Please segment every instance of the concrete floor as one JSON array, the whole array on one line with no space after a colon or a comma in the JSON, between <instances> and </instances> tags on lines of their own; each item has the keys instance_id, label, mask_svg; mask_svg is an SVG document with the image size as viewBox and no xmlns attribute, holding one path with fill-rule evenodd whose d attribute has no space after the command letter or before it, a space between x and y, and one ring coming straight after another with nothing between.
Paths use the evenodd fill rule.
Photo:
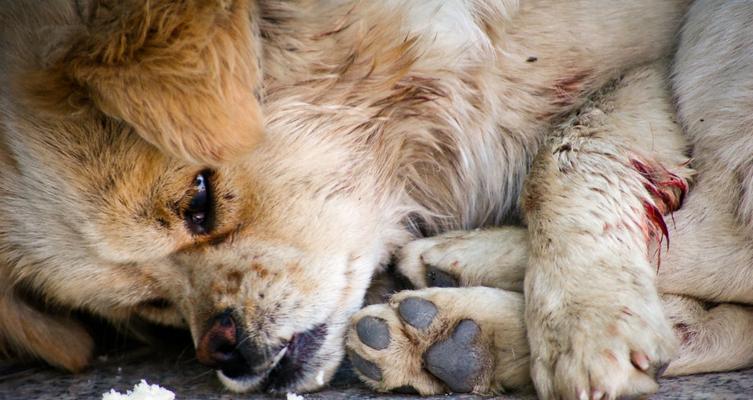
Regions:
<instances>
[{"instance_id":1,"label":"concrete floor","mask_svg":"<svg viewBox=\"0 0 753 400\"><path fill-rule=\"evenodd\" d=\"M70 400L101 399L102 394L113 388L123 393L144 378L150 383L158 384L176 393L176 400L200 399L205 400L253 399L274 398L266 395L237 395L225 391L215 377L213 373L195 362L192 349L185 346L185 350L173 349L158 351L147 349L138 349L99 358L87 372L77 375L66 374L41 365L22 365L0 362L0 400ZM735 372L666 379L662 380L660 392L651 399L753 399L753 369ZM401 395L379 395L364 388L345 367L340 372L330 387L320 392L303 395L307 399L403 399L416 397ZM481 397L469 395L434 396L433 399L480 399ZM501 399L532 399L533 395L514 395L497 397Z\"/></svg>"}]
</instances>

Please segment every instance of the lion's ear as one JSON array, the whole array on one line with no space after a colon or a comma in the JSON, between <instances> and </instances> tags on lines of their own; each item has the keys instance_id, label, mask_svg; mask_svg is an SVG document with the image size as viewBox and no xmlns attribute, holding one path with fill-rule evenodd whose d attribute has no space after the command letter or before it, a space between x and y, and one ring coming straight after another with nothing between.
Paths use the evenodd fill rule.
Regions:
<instances>
[{"instance_id":1,"label":"lion's ear","mask_svg":"<svg viewBox=\"0 0 753 400\"><path fill-rule=\"evenodd\" d=\"M85 29L74 37L68 50L56 67L64 73L66 81L75 85L87 101L106 114L129 123L145 139L167 153L190 162L214 165L235 159L247 152L262 138L263 130L260 105L255 93L260 84L261 74L254 28L251 22L251 0L92 0L81 14Z\"/></svg>"}]
</instances>

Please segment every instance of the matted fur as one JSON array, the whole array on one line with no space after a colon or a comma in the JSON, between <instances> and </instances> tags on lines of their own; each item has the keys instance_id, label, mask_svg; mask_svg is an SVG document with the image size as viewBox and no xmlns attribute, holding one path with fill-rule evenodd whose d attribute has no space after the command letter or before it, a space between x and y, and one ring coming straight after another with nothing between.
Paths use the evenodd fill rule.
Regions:
<instances>
[{"instance_id":1,"label":"matted fur","mask_svg":"<svg viewBox=\"0 0 753 400\"><path fill-rule=\"evenodd\" d=\"M388 263L393 252L420 235L498 224L522 218L518 199L535 156L550 148L543 140L564 117L584 105L593 93L632 69L670 55L688 1L595 2L591 0L366 2L354 1L179 1L82 2L59 0L45 5L7 0L0 5L2 33L0 76L3 180L0 201L0 311L4 320L17 322L0 326L7 351L25 353L74 371L84 367L91 356L91 339L66 311L83 309L122 325L135 318L188 327L198 345L213 317L229 310L245 334L244 343L265 350L281 347L297 334L325 325L320 347L290 372L222 379L231 390L314 390L330 379L344 354L343 343L351 316L359 309L372 275ZM607 175L630 188L630 204L653 205L643 210L625 209L641 229L629 238L637 250L661 231L661 214L676 207L678 192L656 184L642 165L661 171L661 162L682 163L683 156L654 159L651 151L633 162L608 163ZM196 161L218 166L210 173L214 203L214 225L208 235L191 234L183 219L201 168ZM586 217L594 204L570 193L559 203L544 201L559 190L555 170L540 169L539 186L530 185L524 212L546 225L548 207L574 205ZM645 393L654 387L626 358L606 381L612 393ZM570 370L577 380L538 374L533 380L543 395L577 396L582 388L572 388L594 364L587 361ZM628 254L641 264L624 266L652 286L648 252L629 253L615 244L615 254ZM653 298L637 304L664 328L669 326ZM563 337L573 337L567 307L551 320L564 321ZM265 140L258 142L260 113L255 94L263 100ZM640 343L661 344L663 360L673 349L646 333ZM549 342L535 350L554 358L564 354ZM532 315L527 330L552 334ZM599 271L582 267L577 273L599 283ZM567 287L568 273L543 282ZM50 44L45 40L49 31L64 39ZM587 174L599 173L598 153ZM643 124L634 130L644 139L650 130ZM621 204L607 191L604 203ZM595 284L594 298L608 298ZM595 329L590 334L601 340L608 335ZM683 276L658 285L682 284ZM665 166L675 172L688 171L677 165ZM256 143L248 156L235 157ZM426 393L445 390L439 383ZM608 134L604 146L616 146ZM552 252L543 259L558 260Z\"/></svg>"}]
</instances>

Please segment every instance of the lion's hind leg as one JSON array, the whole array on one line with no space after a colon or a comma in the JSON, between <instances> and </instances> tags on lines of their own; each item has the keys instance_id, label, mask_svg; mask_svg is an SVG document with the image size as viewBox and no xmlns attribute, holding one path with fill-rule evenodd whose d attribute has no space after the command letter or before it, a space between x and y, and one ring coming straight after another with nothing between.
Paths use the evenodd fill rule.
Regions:
<instances>
[{"instance_id":1,"label":"lion's hind leg","mask_svg":"<svg viewBox=\"0 0 753 400\"><path fill-rule=\"evenodd\" d=\"M753 329L753 307L745 305L725 303L719 304L711 304L683 296L662 295L663 306L681 344L678 356L670 364L665 375L685 375L698 373L734 370L753 366L753 341L750 340Z\"/></svg>"},{"instance_id":2,"label":"lion's hind leg","mask_svg":"<svg viewBox=\"0 0 753 400\"><path fill-rule=\"evenodd\" d=\"M13 288L0 282L0 354L22 357L28 357L39 358L56 367L75 372L80 371L88 365L93 354L94 343L88 332L77 322L63 315L54 315L41 311L30 305L20 297Z\"/></svg>"}]
</instances>

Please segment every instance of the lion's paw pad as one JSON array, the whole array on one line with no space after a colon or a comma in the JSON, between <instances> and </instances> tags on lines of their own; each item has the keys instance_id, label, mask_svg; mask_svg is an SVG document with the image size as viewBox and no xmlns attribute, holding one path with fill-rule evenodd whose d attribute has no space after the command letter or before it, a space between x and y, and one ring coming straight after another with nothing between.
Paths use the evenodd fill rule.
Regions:
<instances>
[{"instance_id":1,"label":"lion's paw pad","mask_svg":"<svg viewBox=\"0 0 753 400\"><path fill-rule=\"evenodd\" d=\"M428 287L456 287L460 286L459 282L457 277L450 273L442 270L434 266L429 265L426 269L425 277Z\"/></svg>"},{"instance_id":2,"label":"lion's paw pad","mask_svg":"<svg viewBox=\"0 0 753 400\"><path fill-rule=\"evenodd\" d=\"M430 301L415 297L408 297L399 303L398 311L403 320L415 328L422 330L428 328L431 323L434 319L437 313L437 307Z\"/></svg>"},{"instance_id":3,"label":"lion's paw pad","mask_svg":"<svg viewBox=\"0 0 753 400\"><path fill-rule=\"evenodd\" d=\"M387 348L391 339L388 326L384 319L368 316L358 321L356 325L356 329L359 339L368 346L376 350L382 350Z\"/></svg>"},{"instance_id":4,"label":"lion's paw pad","mask_svg":"<svg viewBox=\"0 0 753 400\"><path fill-rule=\"evenodd\" d=\"M373 380L378 381L382 379L382 373L380 368L374 363L367 360L363 358L353 351L349 351L348 353L351 363L356 370L363 375Z\"/></svg>"},{"instance_id":5,"label":"lion's paw pad","mask_svg":"<svg viewBox=\"0 0 753 400\"><path fill-rule=\"evenodd\" d=\"M480 328L474 321L466 319L461 321L447 339L434 344L424 353L423 357L425 368L435 376L441 380L454 392L470 392L477 382L484 365L483 357L474 346L474 342L480 333Z\"/></svg>"}]
</instances>

